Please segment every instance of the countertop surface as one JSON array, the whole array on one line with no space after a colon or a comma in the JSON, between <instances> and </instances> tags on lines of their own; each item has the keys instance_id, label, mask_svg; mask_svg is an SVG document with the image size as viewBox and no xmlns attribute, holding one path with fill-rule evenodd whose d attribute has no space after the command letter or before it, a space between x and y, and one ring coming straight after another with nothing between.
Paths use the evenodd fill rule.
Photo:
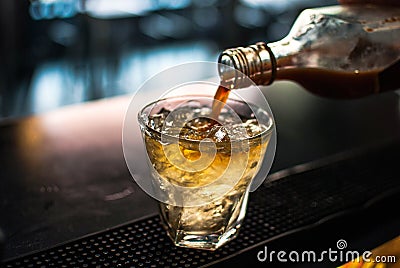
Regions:
<instances>
[{"instance_id":1,"label":"countertop surface","mask_svg":"<svg viewBox=\"0 0 400 268\"><path fill-rule=\"evenodd\" d=\"M124 115L131 96L123 96L69 106L46 113L29 117L0 122L0 213L0 226L5 236L3 259L13 258L34 251L50 247L60 243L153 214L157 212L156 203L139 188L131 177L124 160L121 140ZM314 96L294 84L282 82L263 90L273 112L277 128L278 138L277 150L271 173L338 153L364 147L369 145L400 138L400 104L399 97L395 92L386 93L357 100L330 100ZM146 168L145 158L142 167Z\"/></svg>"}]
</instances>

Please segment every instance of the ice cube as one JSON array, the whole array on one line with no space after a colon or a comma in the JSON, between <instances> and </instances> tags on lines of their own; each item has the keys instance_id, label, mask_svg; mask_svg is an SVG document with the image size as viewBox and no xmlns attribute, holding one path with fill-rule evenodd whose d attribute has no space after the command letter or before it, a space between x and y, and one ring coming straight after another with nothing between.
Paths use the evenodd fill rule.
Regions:
<instances>
[{"instance_id":1,"label":"ice cube","mask_svg":"<svg viewBox=\"0 0 400 268\"><path fill-rule=\"evenodd\" d=\"M153 115L150 115L147 124L148 126L157 131L161 131L162 128L165 121L165 120L170 112L170 111L164 108L161 108L159 112Z\"/></svg>"},{"instance_id":2,"label":"ice cube","mask_svg":"<svg viewBox=\"0 0 400 268\"><path fill-rule=\"evenodd\" d=\"M230 141L230 137L228 132L226 128L225 127L220 125L217 125L212 127L207 136L209 138L216 142L228 142Z\"/></svg>"}]
</instances>

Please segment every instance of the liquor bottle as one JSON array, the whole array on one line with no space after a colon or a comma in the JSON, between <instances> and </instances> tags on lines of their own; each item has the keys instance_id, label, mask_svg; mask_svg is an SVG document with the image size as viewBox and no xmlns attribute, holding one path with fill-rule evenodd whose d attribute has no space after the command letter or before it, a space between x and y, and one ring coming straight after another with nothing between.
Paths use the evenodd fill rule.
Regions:
<instances>
[{"instance_id":1,"label":"liquor bottle","mask_svg":"<svg viewBox=\"0 0 400 268\"><path fill-rule=\"evenodd\" d=\"M268 85L277 80L291 80L300 84L308 91L321 96L333 98L355 98L400 88L400 8L396 7L365 5L343 5L309 9L304 10L298 17L288 35L280 41L266 44L262 42L246 47L228 49L222 52L219 57L219 72L223 85L230 89L246 87L249 79L242 79L247 75L256 85Z\"/></svg>"}]
</instances>

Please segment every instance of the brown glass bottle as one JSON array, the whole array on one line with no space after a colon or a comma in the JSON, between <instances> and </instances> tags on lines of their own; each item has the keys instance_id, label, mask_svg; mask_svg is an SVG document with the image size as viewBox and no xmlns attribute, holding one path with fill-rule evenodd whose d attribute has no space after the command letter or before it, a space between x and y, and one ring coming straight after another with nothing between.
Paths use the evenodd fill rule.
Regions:
<instances>
[{"instance_id":1,"label":"brown glass bottle","mask_svg":"<svg viewBox=\"0 0 400 268\"><path fill-rule=\"evenodd\" d=\"M225 50L219 57L221 80L225 87L232 89L248 86L244 76L249 77L256 85L268 85L277 80L290 80L298 83L311 92L321 96L333 98L355 98L400 88L400 8L392 7L381 7L366 5L336 6L305 10L300 14L288 36L279 41L267 44L262 42L246 47L241 47Z\"/></svg>"}]
</instances>

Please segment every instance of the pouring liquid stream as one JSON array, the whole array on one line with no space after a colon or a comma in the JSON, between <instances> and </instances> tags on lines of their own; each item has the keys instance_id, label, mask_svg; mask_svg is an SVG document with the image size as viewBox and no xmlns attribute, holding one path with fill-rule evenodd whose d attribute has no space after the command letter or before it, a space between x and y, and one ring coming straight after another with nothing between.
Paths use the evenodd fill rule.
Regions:
<instances>
[{"instance_id":1,"label":"pouring liquid stream","mask_svg":"<svg viewBox=\"0 0 400 268\"><path fill-rule=\"evenodd\" d=\"M218 87L216 92L214 96L214 100L212 106L211 118L217 119L229 96L230 90L221 83Z\"/></svg>"}]
</instances>

